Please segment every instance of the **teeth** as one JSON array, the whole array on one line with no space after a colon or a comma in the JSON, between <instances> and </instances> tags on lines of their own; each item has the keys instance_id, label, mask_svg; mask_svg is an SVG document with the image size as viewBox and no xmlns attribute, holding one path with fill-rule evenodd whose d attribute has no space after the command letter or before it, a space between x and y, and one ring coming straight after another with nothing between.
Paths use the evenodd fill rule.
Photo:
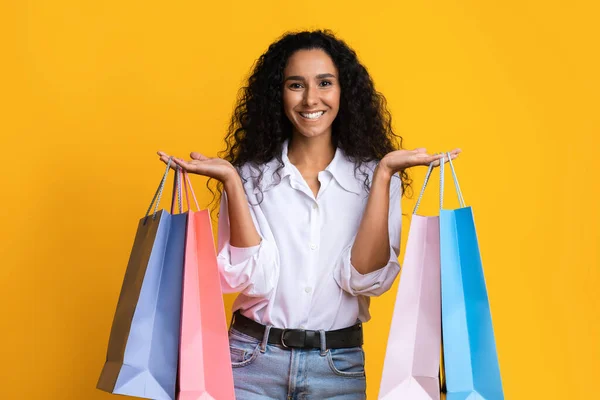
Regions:
<instances>
[{"instance_id":1,"label":"teeth","mask_svg":"<svg viewBox=\"0 0 600 400\"><path fill-rule=\"evenodd\" d=\"M300 113L304 118L313 119L314 119L318 118L324 114L324 111L318 111L320 112L308 113Z\"/></svg>"}]
</instances>

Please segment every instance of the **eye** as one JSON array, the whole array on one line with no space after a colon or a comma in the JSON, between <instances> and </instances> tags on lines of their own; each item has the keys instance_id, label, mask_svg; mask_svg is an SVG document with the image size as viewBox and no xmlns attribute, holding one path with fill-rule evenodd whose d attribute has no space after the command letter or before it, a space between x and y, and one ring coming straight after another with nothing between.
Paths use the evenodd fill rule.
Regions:
<instances>
[{"instance_id":1,"label":"eye","mask_svg":"<svg viewBox=\"0 0 600 400\"><path fill-rule=\"evenodd\" d=\"M331 86L333 82L326 80L320 82L320 86Z\"/></svg>"},{"instance_id":2,"label":"eye","mask_svg":"<svg viewBox=\"0 0 600 400\"><path fill-rule=\"evenodd\" d=\"M298 89L302 88L302 85L299 83L291 83L289 86L289 88L294 89Z\"/></svg>"}]
</instances>

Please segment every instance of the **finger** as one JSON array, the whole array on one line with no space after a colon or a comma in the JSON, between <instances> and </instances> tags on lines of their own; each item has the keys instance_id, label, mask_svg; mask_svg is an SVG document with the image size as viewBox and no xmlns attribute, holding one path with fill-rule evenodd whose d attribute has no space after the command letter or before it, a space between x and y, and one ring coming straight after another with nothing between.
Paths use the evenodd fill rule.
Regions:
<instances>
[{"instance_id":1,"label":"finger","mask_svg":"<svg viewBox=\"0 0 600 400\"><path fill-rule=\"evenodd\" d=\"M455 149L450 152L449 151L450 156L450 160L452 160L456 159L461 152L461 149ZM449 161L448 159L447 161Z\"/></svg>"},{"instance_id":2,"label":"finger","mask_svg":"<svg viewBox=\"0 0 600 400\"><path fill-rule=\"evenodd\" d=\"M438 154L434 156L433 157L434 166L439 166L441 162L441 160L445 159L445 155L443 154Z\"/></svg>"},{"instance_id":3,"label":"finger","mask_svg":"<svg viewBox=\"0 0 600 400\"><path fill-rule=\"evenodd\" d=\"M182 168L183 169L187 172L191 172L194 173L196 172L197 168L196 164L192 163L192 162L177 158L174 158L173 160L175 164Z\"/></svg>"},{"instance_id":4,"label":"finger","mask_svg":"<svg viewBox=\"0 0 600 400\"><path fill-rule=\"evenodd\" d=\"M163 162L168 165L169 163L169 158L171 158L172 157L165 156L161 156L159 159ZM176 167L176 165L174 161L172 159L170 167L171 169L175 169Z\"/></svg>"},{"instance_id":5,"label":"finger","mask_svg":"<svg viewBox=\"0 0 600 400\"><path fill-rule=\"evenodd\" d=\"M157 153L159 157L160 160L164 162L169 158L169 155L162 151L158 151Z\"/></svg>"},{"instance_id":6,"label":"finger","mask_svg":"<svg viewBox=\"0 0 600 400\"><path fill-rule=\"evenodd\" d=\"M449 162L448 161L456 159L461 151L460 149L455 149L449 152L443 153L441 159L443 156L444 162L445 163ZM434 165L435 166L439 166L441 162L437 161ZM449 155L450 157L447 156Z\"/></svg>"},{"instance_id":7,"label":"finger","mask_svg":"<svg viewBox=\"0 0 600 400\"><path fill-rule=\"evenodd\" d=\"M174 157L173 158L173 163L177 166L179 166L184 169L187 170L189 169L189 163L182 159L181 159Z\"/></svg>"},{"instance_id":8,"label":"finger","mask_svg":"<svg viewBox=\"0 0 600 400\"><path fill-rule=\"evenodd\" d=\"M442 158L443 159L445 159L445 154L437 154L433 156L432 157L433 166L436 167L440 166ZM428 163L431 164L431 163L432 162Z\"/></svg>"},{"instance_id":9,"label":"finger","mask_svg":"<svg viewBox=\"0 0 600 400\"><path fill-rule=\"evenodd\" d=\"M429 165L437 159L437 156L433 155L424 154L418 153L413 159L410 163L413 166L427 166Z\"/></svg>"},{"instance_id":10,"label":"finger","mask_svg":"<svg viewBox=\"0 0 600 400\"><path fill-rule=\"evenodd\" d=\"M451 156L459 155L458 154L462 151L459 149L455 149L449 152Z\"/></svg>"},{"instance_id":11,"label":"finger","mask_svg":"<svg viewBox=\"0 0 600 400\"><path fill-rule=\"evenodd\" d=\"M446 163L451 160L455 159L457 155L455 155L451 153L445 153L443 158L444 162L445 163ZM450 156L447 155L449 154Z\"/></svg>"},{"instance_id":12,"label":"finger","mask_svg":"<svg viewBox=\"0 0 600 400\"><path fill-rule=\"evenodd\" d=\"M413 151L413 152L418 153L426 153L426 148L415 148Z\"/></svg>"},{"instance_id":13,"label":"finger","mask_svg":"<svg viewBox=\"0 0 600 400\"><path fill-rule=\"evenodd\" d=\"M191 154L190 152L190 157L195 160L206 160L209 158L198 152L192 152Z\"/></svg>"}]
</instances>

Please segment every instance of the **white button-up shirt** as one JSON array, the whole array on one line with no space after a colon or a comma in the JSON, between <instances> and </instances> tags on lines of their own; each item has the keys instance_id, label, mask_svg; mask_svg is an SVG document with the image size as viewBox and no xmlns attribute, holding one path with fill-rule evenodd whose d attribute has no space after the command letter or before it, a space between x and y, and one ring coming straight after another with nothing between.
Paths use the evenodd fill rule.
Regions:
<instances>
[{"instance_id":1,"label":"white button-up shirt","mask_svg":"<svg viewBox=\"0 0 600 400\"><path fill-rule=\"evenodd\" d=\"M347 159L342 150L338 148L332 161L318 176L321 185L316 198L298 170L287 158L288 142L283 145L282 159L285 167L278 174L272 175L280 163L275 159L259 167L263 172L262 180L255 186L258 170L244 165L240 170L254 223L262 240L259 245L240 249L231 245L226 193L221 200L218 235L218 260L222 288L225 293L240 292L233 305L233 310L240 310L242 314L263 324L283 328L317 329L331 330L351 326L359 320L365 322L370 319L369 309L369 296L378 296L389 289L401 269L398 262L401 227L401 184L397 174L391 181L389 220L390 258L386 267L364 275L358 272L351 263L351 250L369 196L364 186L364 176L359 171L355 177L353 163ZM371 181L376 162L365 164L364 170Z\"/></svg>"}]
</instances>

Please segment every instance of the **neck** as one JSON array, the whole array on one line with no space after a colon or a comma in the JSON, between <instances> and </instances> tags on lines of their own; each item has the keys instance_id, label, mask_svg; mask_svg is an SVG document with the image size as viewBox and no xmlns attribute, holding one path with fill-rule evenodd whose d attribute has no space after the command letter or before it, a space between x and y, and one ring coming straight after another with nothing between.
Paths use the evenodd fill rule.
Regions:
<instances>
[{"instance_id":1,"label":"neck","mask_svg":"<svg viewBox=\"0 0 600 400\"><path fill-rule=\"evenodd\" d=\"M299 168L304 167L310 169L316 169L320 171L325 169L333 159L335 154L335 148L331 140L331 135L321 135L314 137L308 137L298 134L294 134L288 145L288 158L292 164Z\"/></svg>"}]
</instances>

